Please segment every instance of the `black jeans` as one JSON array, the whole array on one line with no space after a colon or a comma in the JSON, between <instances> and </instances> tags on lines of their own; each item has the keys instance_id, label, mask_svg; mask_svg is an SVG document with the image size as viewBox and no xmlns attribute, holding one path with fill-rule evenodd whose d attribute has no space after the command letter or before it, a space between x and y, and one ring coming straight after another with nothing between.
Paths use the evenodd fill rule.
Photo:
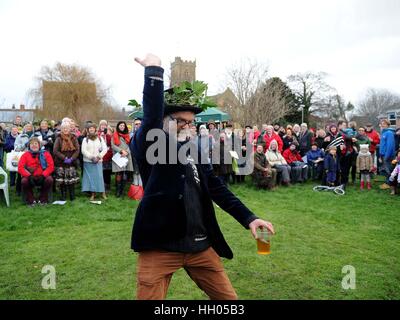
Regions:
<instances>
[{"instance_id":1,"label":"black jeans","mask_svg":"<svg viewBox=\"0 0 400 320\"><path fill-rule=\"evenodd\" d=\"M340 159L340 171L341 169L340 178L340 184L348 184L350 170L352 163L351 153L347 155L343 156Z\"/></svg>"}]
</instances>

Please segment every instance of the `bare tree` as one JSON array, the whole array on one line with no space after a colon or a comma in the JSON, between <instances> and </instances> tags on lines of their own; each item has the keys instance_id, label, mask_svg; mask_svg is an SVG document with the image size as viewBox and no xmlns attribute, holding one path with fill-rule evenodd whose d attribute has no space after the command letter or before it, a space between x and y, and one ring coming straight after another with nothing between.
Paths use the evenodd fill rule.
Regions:
<instances>
[{"instance_id":1,"label":"bare tree","mask_svg":"<svg viewBox=\"0 0 400 320\"><path fill-rule=\"evenodd\" d=\"M332 95L327 96L324 100L320 101L318 105L314 110L314 114L327 119L333 121L343 120L348 121L348 117L355 107L351 102L346 102L344 98L337 93Z\"/></svg>"},{"instance_id":2,"label":"bare tree","mask_svg":"<svg viewBox=\"0 0 400 320\"><path fill-rule=\"evenodd\" d=\"M34 98L34 102L42 107L37 112L37 117L59 120L67 116L82 124L87 120L98 121L103 118L108 119L113 119L122 115L112 107L113 104L110 92L110 88L105 87L88 68L76 65L68 65L60 63L56 63L54 67L44 66L37 77L37 84L36 88L32 89L30 94Z\"/></svg>"},{"instance_id":3,"label":"bare tree","mask_svg":"<svg viewBox=\"0 0 400 320\"><path fill-rule=\"evenodd\" d=\"M246 123L259 124L266 123L271 124L288 115L291 111L291 107L286 94L287 87L285 83L281 81L276 81L276 78L271 78L257 88L253 95L250 98L248 104L248 112L242 115Z\"/></svg>"},{"instance_id":4,"label":"bare tree","mask_svg":"<svg viewBox=\"0 0 400 320\"><path fill-rule=\"evenodd\" d=\"M287 84L280 79L276 77L268 79L268 67L265 65L253 60L248 59L242 61L237 65L230 68L227 72L227 79L226 84L233 92L238 100L237 105L226 106L224 110L229 113L234 121L241 124L242 126L250 124L252 125L256 124L259 126L264 123L272 123L290 114L293 110L293 104L294 96Z\"/></svg>"},{"instance_id":5,"label":"bare tree","mask_svg":"<svg viewBox=\"0 0 400 320\"><path fill-rule=\"evenodd\" d=\"M230 114L232 118L235 122L244 123L249 111L249 102L259 86L267 80L268 68L269 67L255 60L248 59L242 60L237 64L232 66L227 70L226 79L224 86L230 88L235 95L238 101L238 105L225 107L224 111Z\"/></svg>"},{"instance_id":6,"label":"bare tree","mask_svg":"<svg viewBox=\"0 0 400 320\"><path fill-rule=\"evenodd\" d=\"M305 72L292 75L288 77L288 81L289 85L295 94L298 107L304 106L304 120L308 122L308 116L314 112L318 112L319 108L326 105L326 98L333 93L334 89L324 81L327 75L325 72L311 73L313 72Z\"/></svg>"},{"instance_id":7,"label":"bare tree","mask_svg":"<svg viewBox=\"0 0 400 320\"><path fill-rule=\"evenodd\" d=\"M379 89L369 88L366 93L365 96L359 104L356 110L359 115L367 117L370 122L375 123L379 115L391 109L400 108L400 96L387 90L383 89Z\"/></svg>"}]
</instances>

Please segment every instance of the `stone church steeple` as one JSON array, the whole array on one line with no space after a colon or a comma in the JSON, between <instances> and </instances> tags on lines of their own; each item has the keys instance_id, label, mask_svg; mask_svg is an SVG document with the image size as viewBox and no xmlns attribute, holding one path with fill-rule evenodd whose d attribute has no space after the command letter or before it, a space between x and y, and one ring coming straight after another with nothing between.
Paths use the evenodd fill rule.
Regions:
<instances>
[{"instance_id":1,"label":"stone church steeple","mask_svg":"<svg viewBox=\"0 0 400 320\"><path fill-rule=\"evenodd\" d=\"M192 81L196 80L196 61L190 61L182 60L181 57L175 57L175 61L171 63L171 80L170 87L177 85L178 85L184 81L194 82Z\"/></svg>"}]
</instances>

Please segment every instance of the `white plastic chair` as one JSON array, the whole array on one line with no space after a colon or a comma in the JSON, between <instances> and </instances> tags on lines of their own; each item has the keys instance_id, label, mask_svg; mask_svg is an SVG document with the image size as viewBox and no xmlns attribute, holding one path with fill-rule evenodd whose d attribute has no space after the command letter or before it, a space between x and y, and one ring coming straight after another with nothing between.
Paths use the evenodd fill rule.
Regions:
<instances>
[{"instance_id":1,"label":"white plastic chair","mask_svg":"<svg viewBox=\"0 0 400 320\"><path fill-rule=\"evenodd\" d=\"M4 195L6 202L7 207L9 207L10 206L9 195L8 179L8 175L7 174L1 166L0 169L0 176L4 176L4 182L0 184L0 190L3 190Z\"/></svg>"}]
</instances>

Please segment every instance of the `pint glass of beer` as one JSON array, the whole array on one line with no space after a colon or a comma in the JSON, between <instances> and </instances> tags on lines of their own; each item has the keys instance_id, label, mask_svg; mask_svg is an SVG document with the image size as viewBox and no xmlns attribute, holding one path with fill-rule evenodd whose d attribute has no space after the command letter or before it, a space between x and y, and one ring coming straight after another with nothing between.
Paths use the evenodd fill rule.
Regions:
<instances>
[{"instance_id":1,"label":"pint glass of beer","mask_svg":"<svg viewBox=\"0 0 400 320\"><path fill-rule=\"evenodd\" d=\"M257 253L263 255L267 255L271 253L270 245L271 239L271 235L267 229L265 228L263 229L257 229Z\"/></svg>"}]
</instances>

